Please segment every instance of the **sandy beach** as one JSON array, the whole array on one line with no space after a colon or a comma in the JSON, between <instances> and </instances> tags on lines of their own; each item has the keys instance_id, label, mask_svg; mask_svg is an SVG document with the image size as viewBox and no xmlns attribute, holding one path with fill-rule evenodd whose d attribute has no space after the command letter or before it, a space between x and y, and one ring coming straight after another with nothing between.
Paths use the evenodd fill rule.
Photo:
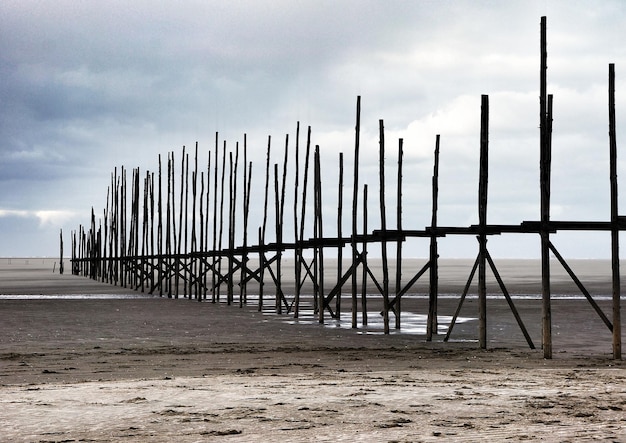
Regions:
<instances>
[{"instance_id":1,"label":"sandy beach","mask_svg":"<svg viewBox=\"0 0 626 443\"><path fill-rule=\"evenodd\" d=\"M322 326L304 311L300 319L258 310L253 298L246 307L160 298L58 272L58 263L51 259L0 259L0 420L4 442L117 441L134 442L147 441L473 441L485 437L497 441L626 441L626 375L623 362L611 359L611 333L585 299L562 296L573 292L571 283L555 272L553 309L553 359L544 361L541 349L541 301L531 297L516 298L515 303L537 349L530 350L504 299L494 296L488 300L488 350L478 349L476 299L467 299L449 343L442 342L472 261L448 262L440 274L443 295L439 302L440 331L432 342L426 342L423 332L427 302L417 286L415 296L403 299L403 329L384 336L375 297L371 300L368 327L350 328L348 312ZM579 264L580 276L609 317L610 267L597 261ZM511 293L524 295L537 294L537 282L530 270L536 264L505 262L500 269Z\"/></svg>"}]
</instances>

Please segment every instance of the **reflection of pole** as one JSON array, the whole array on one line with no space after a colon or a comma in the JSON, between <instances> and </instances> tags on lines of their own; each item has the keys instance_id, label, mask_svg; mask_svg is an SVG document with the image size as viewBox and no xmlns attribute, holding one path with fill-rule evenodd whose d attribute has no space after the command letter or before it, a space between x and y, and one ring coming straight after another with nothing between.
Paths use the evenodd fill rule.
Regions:
<instances>
[{"instance_id":1,"label":"reflection of pole","mask_svg":"<svg viewBox=\"0 0 626 443\"><path fill-rule=\"evenodd\" d=\"M482 349L486 349L487 345L486 290L486 260L487 256L486 241L486 229L488 186L488 135L489 113L489 99L487 95L482 95L481 110L480 156L479 181L479 256L478 279L479 322L479 344Z\"/></svg>"},{"instance_id":2,"label":"reflection of pole","mask_svg":"<svg viewBox=\"0 0 626 443\"><path fill-rule=\"evenodd\" d=\"M609 64L609 131L610 153L610 178L611 200L611 240L612 262L612 278L613 326L613 355L614 359L621 359L621 325L620 302L620 282L619 239L618 200L617 167L617 152L616 131L615 108L615 77L614 64Z\"/></svg>"},{"instance_id":3,"label":"reflection of pole","mask_svg":"<svg viewBox=\"0 0 626 443\"><path fill-rule=\"evenodd\" d=\"M430 244L430 266L429 270L430 274L429 283L429 308L427 326L427 341L431 341L433 334L436 334L438 329L437 312L438 276L438 247L436 234L431 231ZM435 229L437 225L438 195L438 181L439 159L439 153L440 135L436 134L436 143L434 155L434 164L432 182L432 208L431 229Z\"/></svg>"},{"instance_id":4,"label":"reflection of pole","mask_svg":"<svg viewBox=\"0 0 626 443\"><path fill-rule=\"evenodd\" d=\"M540 74L540 158L541 232L541 264L542 286L542 331L544 358L552 358L551 315L550 276L549 249L550 240L549 235L550 209L550 171L551 155L549 143L548 119L547 112L548 107L547 98L547 82L546 78L547 68L546 17L541 17L541 30L540 49L541 53Z\"/></svg>"}]
</instances>

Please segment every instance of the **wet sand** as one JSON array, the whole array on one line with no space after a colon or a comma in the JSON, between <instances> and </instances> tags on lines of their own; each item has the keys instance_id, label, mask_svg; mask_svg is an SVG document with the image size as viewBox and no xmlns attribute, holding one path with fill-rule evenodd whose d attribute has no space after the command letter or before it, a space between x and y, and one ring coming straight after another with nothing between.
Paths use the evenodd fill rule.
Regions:
<instances>
[{"instance_id":1,"label":"wet sand","mask_svg":"<svg viewBox=\"0 0 626 443\"><path fill-rule=\"evenodd\" d=\"M422 296L403 299L403 330L382 335L378 299L369 302L369 327L350 328L348 312L322 326L304 312L300 319L258 311L253 300L245 307L153 297L79 277L52 273L53 259L0 259L0 294L15 294L0 301L0 422L6 441L404 441L431 441L491 439L565 441L597 440L626 441L626 374L623 362L612 360L611 333L585 299L558 298L552 301L554 359L544 361L541 350L541 301L530 297L514 301L537 349L530 349L503 298L488 299L488 350L477 349L476 299L467 299L449 343L442 342L450 317L458 305L458 297L443 297L439 302L440 330L433 342L426 342L423 333L427 301ZM581 277L610 318L610 301L606 300L610 269L594 261L593 266L580 262ZM534 294L536 282L528 268L508 261L499 268L511 294ZM472 261L458 261L440 273L442 293L453 294L464 285ZM571 282L555 277L555 294L573 292ZM350 305L349 295L344 294L344 310Z\"/></svg>"}]
</instances>

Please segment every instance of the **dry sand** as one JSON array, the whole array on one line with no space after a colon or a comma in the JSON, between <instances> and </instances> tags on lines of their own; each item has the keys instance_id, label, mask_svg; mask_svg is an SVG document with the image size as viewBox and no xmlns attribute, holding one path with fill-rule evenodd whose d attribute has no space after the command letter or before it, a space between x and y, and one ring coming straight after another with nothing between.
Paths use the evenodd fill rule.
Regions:
<instances>
[{"instance_id":1,"label":"dry sand","mask_svg":"<svg viewBox=\"0 0 626 443\"><path fill-rule=\"evenodd\" d=\"M370 304L370 327L353 330L343 321L320 326L305 315L300 319L257 312L255 304L244 307L147 297L124 289L69 275L52 274L53 259L0 259L0 294L30 294L30 298L5 296L0 303L0 440L22 442L117 441L131 442L154 441L475 441L483 437L498 441L542 440L547 441L626 441L626 374L623 362L611 360L611 334L584 299L558 299L553 301L554 359L544 360L540 349L530 350L503 299L488 299L488 351L477 349L476 301L467 299L461 314L466 321L456 325L449 343L441 343L446 326L459 298L441 298L439 309L442 326L434 342L426 343L422 333L426 301L422 297L403 300L403 332L381 335L375 299ZM524 298L515 302L535 344L540 348L541 301ZM507 274L510 292L528 294L535 290L527 270L509 262ZM442 273L442 291L453 293L464 279L467 264L458 262ZM587 268L594 293L605 294L607 285L604 272ZM552 285L567 294L569 286L559 280ZM601 308L610 316L610 302L600 299Z\"/></svg>"}]
</instances>

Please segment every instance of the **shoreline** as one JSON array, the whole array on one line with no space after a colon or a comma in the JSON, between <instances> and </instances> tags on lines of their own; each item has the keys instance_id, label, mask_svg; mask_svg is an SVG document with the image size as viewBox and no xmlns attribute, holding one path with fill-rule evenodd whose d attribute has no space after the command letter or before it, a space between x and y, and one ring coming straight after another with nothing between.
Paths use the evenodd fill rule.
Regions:
<instances>
[{"instance_id":1,"label":"shoreline","mask_svg":"<svg viewBox=\"0 0 626 443\"><path fill-rule=\"evenodd\" d=\"M321 326L307 308L299 318L271 313L275 301L268 296L263 313L253 304L243 306L161 297L127 297L134 291L68 274L58 275L40 263L9 270L0 260L0 293L28 290L27 298L0 299L0 419L5 439L18 442L53 441L195 442L200 441L424 441L493 439L518 441L551 438L559 440L626 440L626 364L612 359L611 333L585 299L554 299L552 303L554 359L543 360L541 349L541 300L516 298L515 304L537 349L530 349L504 298L488 298L488 350L479 349L477 339L477 300L467 297L449 343L442 342L449 319L458 305L458 298L440 298L438 308L441 329L430 343L423 336L427 297L402 298L403 330L382 335L381 298L370 298L368 327L350 328L350 312L344 312L340 321L329 319ZM522 270L515 279L518 288L527 288ZM611 312L608 300L597 300L604 312ZM450 277L463 281L463 267ZM595 288L606 284L599 276ZM343 298L344 307L349 307L350 299ZM81 298L57 298L63 294ZM84 294L102 294L100 299Z\"/></svg>"}]
</instances>

